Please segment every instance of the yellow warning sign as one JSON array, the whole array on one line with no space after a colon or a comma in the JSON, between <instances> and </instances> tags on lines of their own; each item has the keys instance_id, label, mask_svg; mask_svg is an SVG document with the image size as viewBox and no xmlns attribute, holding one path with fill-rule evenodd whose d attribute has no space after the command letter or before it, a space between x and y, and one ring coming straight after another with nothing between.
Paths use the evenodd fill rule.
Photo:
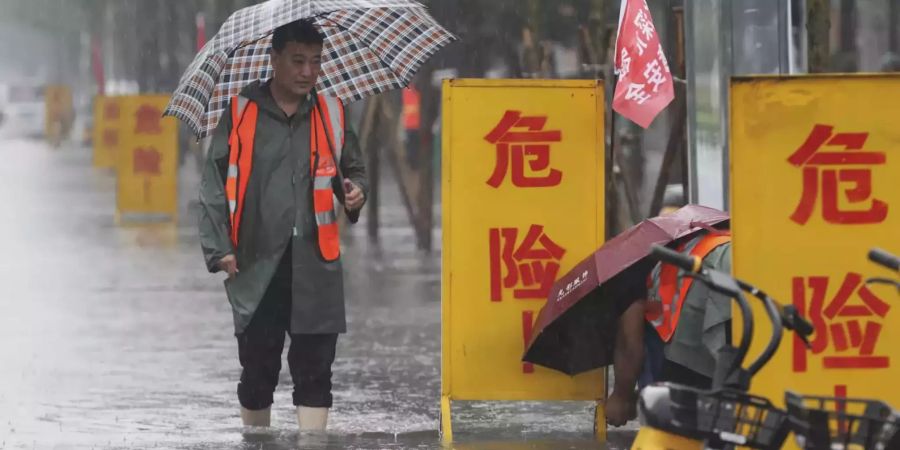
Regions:
<instances>
[{"instance_id":1,"label":"yellow warning sign","mask_svg":"<svg viewBox=\"0 0 900 450\"><path fill-rule=\"evenodd\" d=\"M875 246L900 254L900 131L896 119L900 113L900 76L819 75L798 77L755 77L733 79L731 90L731 180L734 271L738 277L757 285L782 303L793 304L816 326L809 349L788 332L772 362L756 378L753 389L781 405L787 388L802 394L881 399L900 408L900 390L893 387L900 374L900 355L895 348L900 339L900 306L896 288L865 284L866 279L889 274L867 261L866 254ZM771 331L764 310L756 304L756 337L751 355L758 354Z\"/></svg>"},{"instance_id":2,"label":"yellow warning sign","mask_svg":"<svg viewBox=\"0 0 900 450\"><path fill-rule=\"evenodd\" d=\"M604 243L604 110L602 82L589 81L481 80L451 80L444 83L443 130L443 207L442 384L445 437L449 432L449 400L596 400L604 398L604 371L598 370L573 377L521 361L526 343L530 341L533 326L555 280Z\"/></svg>"},{"instance_id":3,"label":"yellow warning sign","mask_svg":"<svg viewBox=\"0 0 900 450\"><path fill-rule=\"evenodd\" d=\"M99 168L115 168L117 155L122 144L122 129L121 124L122 114L122 97L97 96L94 103L94 115L92 141L93 145L93 166Z\"/></svg>"},{"instance_id":4,"label":"yellow warning sign","mask_svg":"<svg viewBox=\"0 0 900 450\"><path fill-rule=\"evenodd\" d=\"M117 210L119 219L126 222L141 221L175 220L177 213L177 124L174 118L169 117L163 118L162 114L169 99L168 96L135 96L121 97L118 102L121 106L120 141L119 154L116 158L117 170Z\"/></svg>"},{"instance_id":5,"label":"yellow warning sign","mask_svg":"<svg viewBox=\"0 0 900 450\"><path fill-rule=\"evenodd\" d=\"M58 145L70 133L74 120L74 115L73 102L71 90L68 86L60 85L49 85L44 89L45 109L45 131L46 137L51 144Z\"/></svg>"}]
</instances>

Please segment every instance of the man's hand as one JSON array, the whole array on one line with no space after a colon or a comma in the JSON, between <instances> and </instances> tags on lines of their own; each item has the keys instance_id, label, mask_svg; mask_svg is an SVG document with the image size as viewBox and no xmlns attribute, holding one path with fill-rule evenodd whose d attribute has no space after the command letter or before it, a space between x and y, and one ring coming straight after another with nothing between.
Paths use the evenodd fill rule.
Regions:
<instances>
[{"instance_id":1,"label":"man's hand","mask_svg":"<svg viewBox=\"0 0 900 450\"><path fill-rule=\"evenodd\" d=\"M220 269L228 274L229 279L233 279L239 271L237 267L236 257L233 255L227 255L221 259L218 263Z\"/></svg>"},{"instance_id":2,"label":"man's hand","mask_svg":"<svg viewBox=\"0 0 900 450\"><path fill-rule=\"evenodd\" d=\"M361 209L365 202L365 196L362 190L349 179L344 179L343 186L345 193L345 199L344 204L347 209L351 211L355 211Z\"/></svg>"},{"instance_id":3,"label":"man's hand","mask_svg":"<svg viewBox=\"0 0 900 450\"><path fill-rule=\"evenodd\" d=\"M645 302L642 298L633 302L618 319L614 353L614 374L615 386L612 394L606 402L606 410L607 422L614 427L622 426L637 416L635 385L640 375L644 359L644 326Z\"/></svg>"},{"instance_id":4,"label":"man's hand","mask_svg":"<svg viewBox=\"0 0 900 450\"><path fill-rule=\"evenodd\" d=\"M614 390L605 404L605 410L608 424L617 427L625 425L630 420L637 418L637 412L636 403L637 399L633 390L625 394L619 390Z\"/></svg>"}]
</instances>

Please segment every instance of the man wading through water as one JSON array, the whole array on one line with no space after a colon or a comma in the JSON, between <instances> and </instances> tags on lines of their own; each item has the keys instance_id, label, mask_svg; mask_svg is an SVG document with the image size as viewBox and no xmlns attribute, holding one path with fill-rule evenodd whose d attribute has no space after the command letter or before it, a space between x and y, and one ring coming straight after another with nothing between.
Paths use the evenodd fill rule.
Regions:
<instances>
[{"instance_id":1,"label":"man wading through water","mask_svg":"<svg viewBox=\"0 0 900 450\"><path fill-rule=\"evenodd\" d=\"M273 74L271 81L252 83L233 99L214 133L201 185L200 238L209 271L227 273L226 292L232 306L242 372L237 390L244 426L269 426L273 394L277 384L286 332L291 336L287 359L294 385L293 398L300 430L324 430L332 400L331 366L334 360L338 334L346 331L343 285L335 195L354 222L366 199L367 185L365 169L357 138L345 123L343 105L335 98L317 95L314 89L320 70L324 37L311 21L300 20L274 30L271 59Z\"/></svg>"}]
</instances>

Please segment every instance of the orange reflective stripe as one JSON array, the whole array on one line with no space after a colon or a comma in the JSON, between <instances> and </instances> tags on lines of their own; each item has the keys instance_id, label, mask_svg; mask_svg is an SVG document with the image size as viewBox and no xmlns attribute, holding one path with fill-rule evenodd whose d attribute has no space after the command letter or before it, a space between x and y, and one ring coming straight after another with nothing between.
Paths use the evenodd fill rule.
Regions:
<instances>
[{"instance_id":1,"label":"orange reflective stripe","mask_svg":"<svg viewBox=\"0 0 900 450\"><path fill-rule=\"evenodd\" d=\"M420 106L421 102L419 91L413 86L402 89L403 116L404 128L407 130L416 130L420 128L421 118Z\"/></svg>"},{"instance_id":2,"label":"orange reflective stripe","mask_svg":"<svg viewBox=\"0 0 900 450\"><path fill-rule=\"evenodd\" d=\"M653 325L664 342L670 341L678 324L682 307L694 279L684 276L679 284L679 277L680 269L670 264L664 264L659 275L659 282L658 295L662 302L661 311L648 312L645 316L647 320L652 322L659 319L662 314L662 321ZM703 259L716 248L731 241L730 233L722 234L706 234L694 247L689 254ZM684 243L677 248L681 253L689 243Z\"/></svg>"},{"instance_id":3,"label":"orange reflective stripe","mask_svg":"<svg viewBox=\"0 0 900 450\"><path fill-rule=\"evenodd\" d=\"M229 141L229 167L226 179L225 193L229 204L231 223L231 241L236 248L239 240L239 232L245 197L247 187L252 170L252 166L256 128L258 116L258 107L253 101L248 101L241 112L239 97L232 97L232 129ZM234 209L230 208L233 203Z\"/></svg>"},{"instance_id":4,"label":"orange reflective stripe","mask_svg":"<svg viewBox=\"0 0 900 450\"><path fill-rule=\"evenodd\" d=\"M229 210L229 215L231 230L230 238L233 246L237 246L237 231L235 209L230 206L236 204L237 200L237 177L227 172L225 183L225 192ZM229 167L237 165L238 154L237 147L238 135L237 124L240 122L237 97L233 97L231 102L232 128L229 137L229 156L228 161Z\"/></svg>"},{"instance_id":5,"label":"orange reflective stripe","mask_svg":"<svg viewBox=\"0 0 900 450\"><path fill-rule=\"evenodd\" d=\"M340 111L332 111L329 107L329 103L321 94L317 99L317 106L311 115L311 134L310 138L311 158L311 175L314 181L313 207L316 214L318 241L321 256L327 261L333 261L338 259L340 255L340 244L338 224L333 220L334 198L333 183L323 181L337 177L338 171L332 145L339 146L343 144L338 140L337 132L343 133L344 117L342 107L336 108ZM333 130L333 114L339 114L341 130Z\"/></svg>"},{"instance_id":6,"label":"orange reflective stripe","mask_svg":"<svg viewBox=\"0 0 900 450\"><path fill-rule=\"evenodd\" d=\"M340 251L339 228L337 222L329 225L319 225L317 229L319 238L320 250L324 259L328 261L332 261L337 260L340 256Z\"/></svg>"},{"instance_id":7,"label":"orange reflective stripe","mask_svg":"<svg viewBox=\"0 0 900 450\"><path fill-rule=\"evenodd\" d=\"M316 213L331 211L334 209L334 193L330 187L327 189L314 190L314 209Z\"/></svg>"},{"instance_id":8,"label":"orange reflective stripe","mask_svg":"<svg viewBox=\"0 0 900 450\"><path fill-rule=\"evenodd\" d=\"M311 172L314 176L318 174L326 175L331 175L332 168L336 172L334 168L334 158L331 148L331 143L335 142L329 126L330 112L327 104L320 95L316 107L311 115L311 166ZM318 152L318 165L316 165L316 158Z\"/></svg>"},{"instance_id":9,"label":"orange reflective stripe","mask_svg":"<svg viewBox=\"0 0 900 450\"><path fill-rule=\"evenodd\" d=\"M711 252L716 248L726 243L730 242L731 238L730 234L720 235L715 235L709 234L704 237L694 248L690 253L693 256L697 256L702 260ZM677 304L669 310L671 315L671 330L670 335L674 333L680 318L680 315L684 301L695 278L688 277L684 277L682 281L677 299ZM672 270L676 275L675 284L677 281L677 270Z\"/></svg>"}]
</instances>

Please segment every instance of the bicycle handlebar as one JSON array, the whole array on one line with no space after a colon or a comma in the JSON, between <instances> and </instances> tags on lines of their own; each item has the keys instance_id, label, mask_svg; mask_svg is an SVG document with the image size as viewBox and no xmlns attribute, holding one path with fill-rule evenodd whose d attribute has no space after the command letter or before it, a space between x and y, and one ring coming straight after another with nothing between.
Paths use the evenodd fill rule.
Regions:
<instances>
[{"instance_id":1,"label":"bicycle handlebar","mask_svg":"<svg viewBox=\"0 0 900 450\"><path fill-rule=\"evenodd\" d=\"M782 328L793 330L809 345L807 338L815 331L813 325L801 316L793 305L782 306L758 288L724 273L703 267L701 258L695 256L683 254L663 246L654 245L651 249L651 257L665 263L674 265L688 272L693 276L716 290L734 298L740 308L743 321L742 338L734 360L727 372L726 379L737 370L739 370L748 351L753 333L753 315L748 302L742 295L742 291L749 293L761 301L773 326L773 333L767 346L760 356L747 368L748 381L768 363L778 349L782 336Z\"/></svg>"},{"instance_id":2,"label":"bicycle handlebar","mask_svg":"<svg viewBox=\"0 0 900 450\"><path fill-rule=\"evenodd\" d=\"M872 248L869 253L868 256L871 261L884 267L896 271L900 271L900 258L882 249L876 248Z\"/></svg>"},{"instance_id":3,"label":"bicycle handlebar","mask_svg":"<svg viewBox=\"0 0 900 450\"><path fill-rule=\"evenodd\" d=\"M803 338L811 336L815 332L813 324L803 317L794 305L782 305L776 300L761 290L754 286L740 280L734 279L742 289L758 298L765 298L764 302L770 301L776 306L782 327L793 331Z\"/></svg>"}]
</instances>

